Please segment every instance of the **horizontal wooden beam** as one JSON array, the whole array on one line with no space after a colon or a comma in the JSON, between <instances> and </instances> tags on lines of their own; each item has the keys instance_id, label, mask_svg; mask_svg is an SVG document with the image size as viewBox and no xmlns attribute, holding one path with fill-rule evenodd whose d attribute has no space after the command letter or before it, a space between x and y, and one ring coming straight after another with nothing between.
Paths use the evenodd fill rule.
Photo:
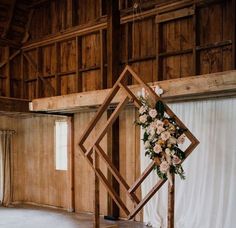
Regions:
<instances>
[{"instance_id":1,"label":"horizontal wooden beam","mask_svg":"<svg viewBox=\"0 0 236 228\"><path fill-rule=\"evenodd\" d=\"M218 97L235 96L236 94L236 70L232 70L234 71L229 71L203 75L170 80L162 81L153 83L149 83L149 85L154 86L160 86L164 90L163 99L168 102L184 101L189 100L202 99ZM84 111L92 108L96 108L102 104L110 90L109 88L105 90L100 90L66 95L54 97L46 98L36 99L31 102L30 109L32 111L59 112L71 113L75 113L80 111ZM121 89L116 96L113 101L113 105L121 101L124 95L124 93ZM129 88L136 94L142 89L138 86L134 85Z\"/></svg>"},{"instance_id":2,"label":"horizontal wooden beam","mask_svg":"<svg viewBox=\"0 0 236 228\"><path fill-rule=\"evenodd\" d=\"M18 99L14 98L2 97L0 95L0 112L29 112L29 100Z\"/></svg>"}]
</instances>

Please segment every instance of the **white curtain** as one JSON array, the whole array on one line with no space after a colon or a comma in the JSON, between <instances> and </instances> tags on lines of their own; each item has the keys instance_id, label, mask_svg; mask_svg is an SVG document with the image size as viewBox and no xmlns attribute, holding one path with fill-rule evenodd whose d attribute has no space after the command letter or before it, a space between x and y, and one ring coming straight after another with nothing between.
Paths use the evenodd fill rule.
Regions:
<instances>
[{"instance_id":1,"label":"white curtain","mask_svg":"<svg viewBox=\"0 0 236 228\"><path fill-rule=\"evenodd\" d=\"M236 98L231 98L227 99L222 99L203 101L177 103L169 105L173 110L200 141L199 145L187 159L183 164L186 174L186 180L182 181L179 177L176 177L175 210L175 228L236 228L236 218ZM144 208L144 222L156 227L166 228L167 208L167 183L163 188L158 192ZM142 184L142 195L144 196L157 181L157 175L153 171L148 179ZM150 161L144 155L144 150L142 140L141 143L141 168L143 171Z\"/></svg>"}]
</instances>

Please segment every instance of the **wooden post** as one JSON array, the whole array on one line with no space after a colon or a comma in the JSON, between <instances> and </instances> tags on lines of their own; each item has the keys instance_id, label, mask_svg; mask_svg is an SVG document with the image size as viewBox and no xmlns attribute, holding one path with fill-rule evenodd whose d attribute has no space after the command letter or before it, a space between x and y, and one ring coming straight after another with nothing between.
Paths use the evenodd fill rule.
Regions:
<instances>
[{"instance_id":1,"label":"wooden post","mask_svg":"<svg viewBox=\"0 0 236 228\"><path fill-rule=\"evenodd\" d=\"M115 83L119 76L119 66L120 62L119 60L120 56L119 46L120 42L119 38L120 32L120 19L119 4L119 0L108 0L107 3L107 86L112 87ZM119 119L118 117L114 124L110 133L111 145L111 150L107 152L111 158L114 165L119 171ZM108 214L118 219L119 215L119 208L115 202L108 196ZM108 176L112 183L112 187L116 192L119 196L119 184L114 177L113 179L112 176L108 171ZM110 115L108 112L108 117ZM109 144L109 139L108 142Z\"/></svg>"},{"instance_id":2,"label":"wooden post","mask_svg":"<svg viewBox=\"0 0 236 228\"><path fill-rule=\"evenodd\" d=\"M58 72L60 72L60 47L58 42L55 42L55 59L56 63L55 76L55 83L56 87L55 85L56 88L55 89L56 95L60 95L61 93L61 86L60 75L59 77Z\"/></svg>"},{"instance_id":3,"label":"wooden post","mask_svg":"<svg viewBox=\"0 0 236 228\"><path fill-rule=\"evenodd\" d=\"M20 70L21 74L20 72L21 78L21 98L24 99L26 94L25 84L24 69L24 57L22 52L21 51L20 62L21 60L20 66Z\"/></svg>"},{"instance_id":4,"label":"wooden post","mask_svg":"<svg viewBox=\"0 0 236 228\"><path fill-rule=\"evenodd\" d=\"M5 93L7 97L10 97L11 95L11 84L10 69L10 49L11 48L7 47L5 49L5 58L7 62L6 67L6 93Z\"/></svg>"},{"instance_id":5,"label":"wooden post","mask_svg":"<svg viewBox=\"0 0 236 228\"><path fill-rule=\"evenodd\" d=\"M99 218L99 209L100 211L99 202L99 179L96 173L94 173L94 219L93 226L94 228L98 228L100 227ZM93 165L95 170L99 169L99 158L97 153L95 149L94 148L93 156L94 154L93 161Z\"/></svg>"},{"instance_id":6,"label":"wooden post","mask_svg":"<svg viewBox=\"0 0 236 228\"><path fill-rule=\"evenodd\" d=\"M169 182L168 185L168 228L174 228L174 215L175 199L175 174L171 174L171 179L173 184L172 186Z\"/></svg>"},{"instance_id":7,"label":"wooden post","mask_svg":"<svg viewBox=\"0 0 236 228\"><path fill-rule=\"evenodd\" d=\"M78 92L82 92L83 88L82 83L82 72L80 72L80 70L82 67L82 38L80 36L76 36L76 91Z\"/></svg>"}]
</instances>

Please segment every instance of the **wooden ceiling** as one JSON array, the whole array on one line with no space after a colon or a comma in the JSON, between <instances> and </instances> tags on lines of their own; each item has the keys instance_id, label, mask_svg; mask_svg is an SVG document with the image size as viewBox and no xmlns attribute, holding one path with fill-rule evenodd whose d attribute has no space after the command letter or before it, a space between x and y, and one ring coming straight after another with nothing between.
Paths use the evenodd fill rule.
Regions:
<instances>
[{"instance_id":1,"label":"wooden ceiling","mask_svg":"<svg viewBox=\"0 0 236 228\"><path fill-rule=\"evenodd\" d=\"M8 45L13 47L17 47L21 46L22 42L27 39L27 35L26 31L28 22L30 17L30 15L33 11L31 5L38 1L26 0L0 0L0 46L4 46Z\"/></svg>"}]
</instances>

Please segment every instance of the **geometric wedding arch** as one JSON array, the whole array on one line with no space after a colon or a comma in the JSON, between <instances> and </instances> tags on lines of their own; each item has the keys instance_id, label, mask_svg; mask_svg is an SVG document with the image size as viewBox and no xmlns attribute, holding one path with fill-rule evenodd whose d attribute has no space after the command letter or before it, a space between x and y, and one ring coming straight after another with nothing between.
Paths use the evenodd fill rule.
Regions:
<instances>
[{"instance_id":1,"label":"geometric wedding arch","mask_svg":"<svg viewBox=\"0 0 236 228\"><path fill-rule=\"evenodd\" d=\"M87 127L81 137L78 144L81 152L95 172L95 204L94 211L95 218L94 223L94 227L99 228L99 189L98 185L100 180L103 183L110 196L116 203L121 210L123 210L128 217L128 219L132 219L145 205L162 186L166 181L166 179L159 180L145 197L141 201L135 193L137 189L153 169L155 162L151 161L149 165L135 182L130 187L100 145L101 141L115 121L120 113L129 102L133 102L136 108L141 108L141 103L134 93L127 86L128 77L132 77L140 86L140 87L145 89L151 99L155 102L162 101L165 107L165 111L167 115L174 118L178 126L186 130L185 135L191 142L184 152L186 159L199 143L199 142L195 137L174 113L153 90L150 86L145 83L131 67L127 65L124 69L103 103L98 110L96 114ZM124 95L109 118L106 123L102 128L92 144L87 149L84 144L84 143L108 107L115 96L122 89ZM99 167L98 160L99 158L103 159L112 175L115 177L119 184L123 186L127 194L134 204L134 209L130 212L125 204L113 188L106 177L104 175ZM174 228L174 185L169 186L168 228ZM172 176L174 182L174 173Z\"/></svg>"}]
</instances>

